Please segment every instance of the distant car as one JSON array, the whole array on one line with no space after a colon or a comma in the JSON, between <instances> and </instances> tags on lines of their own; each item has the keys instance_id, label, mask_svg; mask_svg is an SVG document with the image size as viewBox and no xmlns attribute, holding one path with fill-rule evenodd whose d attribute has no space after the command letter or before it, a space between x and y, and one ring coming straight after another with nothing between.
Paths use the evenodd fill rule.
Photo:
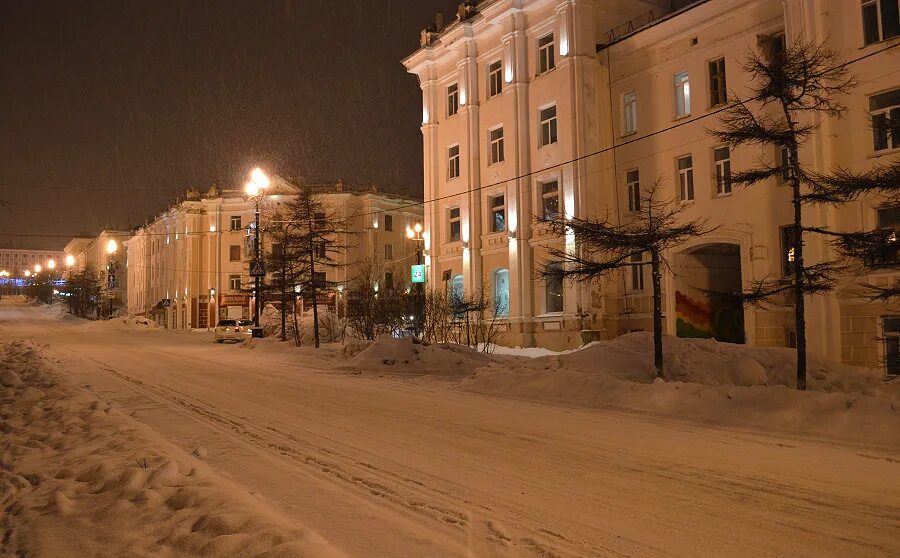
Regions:
<instances>
[{"instance_id":1,"label":"distant car","mask_svg":"<svg viewBox=\"0 0 900 558\"><path fill-rule=\"evenodd\" d=\"M215 342L223 343L227 340L241 342L251 337L252 333L251 329L254 323L251 320L224 319L219 321L214 331Z\"/></svg>"}]
</instances>

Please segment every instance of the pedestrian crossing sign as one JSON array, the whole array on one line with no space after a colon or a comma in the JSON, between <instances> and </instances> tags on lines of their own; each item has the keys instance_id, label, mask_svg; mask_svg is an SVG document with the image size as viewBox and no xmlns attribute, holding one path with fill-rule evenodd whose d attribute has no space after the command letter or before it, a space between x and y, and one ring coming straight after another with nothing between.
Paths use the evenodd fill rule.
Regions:
<instances>
[{"instance_id":1,"label":"pedestrian crossing sign","mask_svg":"<svg viewBox=\"0 0 900 558\"><path fill-rule=\"evenodd\" d=\"M266 274L264 265L261 260L252 260L250 263L250 277L264 277Z\"/></svg>"}]
</instances>

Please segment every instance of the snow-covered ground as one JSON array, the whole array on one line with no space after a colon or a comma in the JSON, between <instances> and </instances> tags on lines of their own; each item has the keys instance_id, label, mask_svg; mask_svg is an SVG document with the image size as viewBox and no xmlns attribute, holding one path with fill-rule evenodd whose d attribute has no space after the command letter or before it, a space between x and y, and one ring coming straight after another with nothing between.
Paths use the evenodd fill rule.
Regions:
<instances>
[{"instance_id":1,"label":"snow-covered ground","mask_svg":"<svg viewBox=\"0 0 900 558\"><path fill-rule=\"evenodd\" d=\"M295 349L268 339L223 347L204 334L177 334L132 324L85 324L30 306L0 304L0 340L15 353L33 349L57 391L30 377L50 411L4 393L0 415L19 441L12 444L4 429L0 457L25 481L3 486L4 507L14 498L34 521L4 516L13 533L1 552L40 543L62 545L38 556L114 555L129 539L143 545L144 555L182 555L200 552L175 542L226 547L234 539L258 545L241 556L284 542L284 556L339 552L354 556L900 556L900 439L872 420L898 424L893 388L827 363L814 363L813 393L799 395L781 386L784 354L772 349L751 353L759 369L724 347L669 346L668 383L653 384L635 338L568 354L525 358L514 355L475 356L464 350L412 344ZM140 491L204 490L187 512L162 504L138 504L127 490L132 480ZM255 522L217 520L205 532L200 517L255 515ZM54 448L54 430L78 451ZM3 368L30 369L0 352ZM98 462L110 463L85 481L76 480ZM730 373L709 377L709 371L724 364ZM861 423L880 433L854 435ZM151 455L147 469L129 460ZM70 501L50 502L56 489ZM26 337L33 345L7 344ZM166 482L154 486L155 469ZM67 466L77 477L57 474ZM798 416L792 405L807 406Z\"/></svg>"}]
</instances>

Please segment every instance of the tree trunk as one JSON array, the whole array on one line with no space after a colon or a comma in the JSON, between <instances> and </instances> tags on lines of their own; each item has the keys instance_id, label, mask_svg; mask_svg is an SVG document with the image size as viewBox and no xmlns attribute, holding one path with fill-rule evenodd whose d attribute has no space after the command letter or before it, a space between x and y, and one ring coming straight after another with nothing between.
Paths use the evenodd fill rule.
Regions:
<instances>
[{"instance_id":1,"label":"tree trunk","mask_svg":"<svg viewBox=\"0 0 900 558\"><path fill-rule=\"evenodd\" d=\"M297 347L301 347L301 342L299 334L299 326L297 317L296 306L296 296L292 296L292 311L294 327L294 332L295 344Z\"/></svg>"},{"instance_id":2,"label":"tree trunk","mask_svg":"<svg viewBox=\"0 0 900 558\"><path fill-rule=\"evenodd\" d=\"M653 287L653 326L654 348L654 364L659 378L663 378L663 355L662 322L662 305L661 282L661 267L659 251L651 248L652 289Z\"/></svg>"},{"instance_id":3,"label":"tree trunk","mask_svg":"<svg viewBox=\"0 0 900 558\"><path fill-rule=\"evenodd\" d=\"M313 312L313 321L314 343L315 348L320 348L319 329L317 303L317 291L316 278L314 263L314 252L312 248L310 251L310 261L311 289Z\"/></svg>"},{"instance_id":4,"label":"tree trunk","mask_svg":"<svg viewBox=\"0 0 900 558\"><path fill-rule=\"evenodd\" d=\"M282 265L281 290L281 340L286 342L286 315L287 311L286 304L286 275L284 265Z\"/></svg>"},{"instance_id":5,"label":"tree trunk","mask_svg":"<svg viewBox=\"0 0 900 558\"><path fill-rule=\"evenodd\" d=\"M806 346L805 323L804 288L803 284L804 268L802 232L802 222L800 182L795 170L792 181L794 212L794 225L795 229L794 240L794 288L795 320L797 351L797 390L806 390ZM796 148L792 148L790 153L791 163L796 164L798 160Z\"/></svg>"}]
</instances>

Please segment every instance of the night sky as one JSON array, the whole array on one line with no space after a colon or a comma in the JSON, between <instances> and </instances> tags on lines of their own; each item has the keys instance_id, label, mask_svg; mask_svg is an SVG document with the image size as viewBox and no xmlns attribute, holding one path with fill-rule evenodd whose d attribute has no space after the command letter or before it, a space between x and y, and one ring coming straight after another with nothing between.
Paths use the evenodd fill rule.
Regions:
<instances>
[{"instance_id":1,"label":"night sky","mask_svg":"<svg viewBox=\"0 0 900 558\"><path fill-rule=\"evenodd\" d=\"M213 184L239 187L256 164L272 173L315 181L342 179L350 183L375 182L395 191L405 187L421 197L421 95L415 77L406 73L399 61L417 48L419 33L442 8L448 21L455 12L455 0L188 0L176 1L0 0L0 201L0 247L61 248L68 238L80 233L95 233L104 227L129 228L160 212L190 187L205 191Z\"/></svg>"}]
</instances>

